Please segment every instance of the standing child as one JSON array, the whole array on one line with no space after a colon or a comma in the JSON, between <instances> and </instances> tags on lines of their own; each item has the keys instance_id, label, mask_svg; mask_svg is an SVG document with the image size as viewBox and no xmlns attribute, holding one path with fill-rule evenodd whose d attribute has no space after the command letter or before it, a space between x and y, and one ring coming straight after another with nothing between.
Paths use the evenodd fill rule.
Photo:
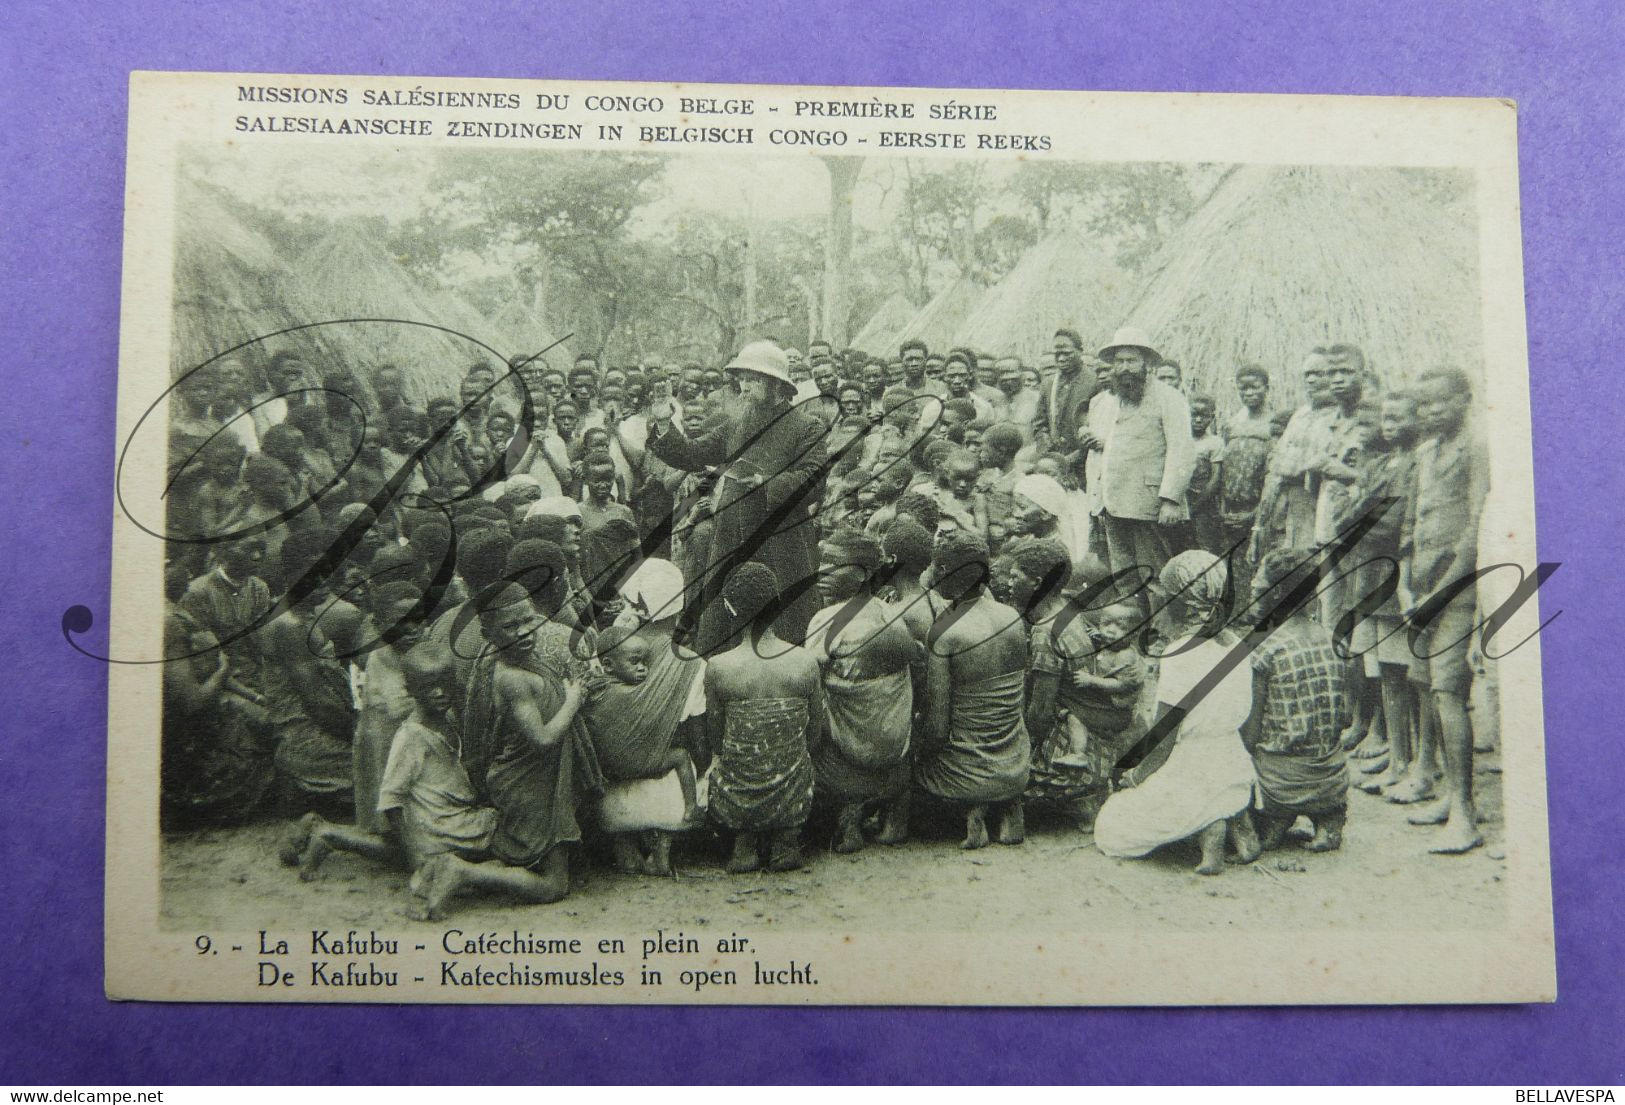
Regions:
<instances>
[{"instance_id":1,"label":"standing child","mask_svg":"<svg viewBox=\"0 0 1625 1105\"><path fill-rule=\"evenodd\" d=\"M608 450L599 450L587 455L582 466L583 491L579 498L583 529L594 529L611 519L620 519L636 524L632 509L626 505L624 487L620 484L614 460Z\"/></svg>"},{"instance_id":2,"label":"standing child","mask_svg":"<svg viewBox=\"0 0 1625 1105\"><path fill-rule=\"evenodd\" d=\"M1477 540L1489 479L1486 451L1466 418L1472 395L1472 380L1460 369L1446 368L1424 372L1417 385L1418 417L1424 439L1417 449L1415 487L1401 549L1407 552L1402 599L1414 627L1413 654L1425 657L1444 764L1445 795L1441 801L1411 817L1412 823L1444 826L1429 850L1438 853L1463 853L1481 845L1472 790L1474 741L1466 709L1471 680L1468 655L1474 628L1475 588L1469 587L1451 594L1448 588L1477 570Z\"/></svg>"},{"instance_id":3,"label":"standing child","mask_svg":"<svg viewBox=\"0 0 1625 1105\"><path fill-rule=\"evenodd\" d=\"M950 453L943 466L944 484L939 488L938 500L944 515L952 517L958 522L960 529L987 539L988 517L985 497L976 488L980 467L977 454L966 448L959 448Z\"/></svg>"},{"instance_id":4,"label":"standing child","mask_svg":"<svg viewBox=\"0 0 1625 1105\"><path fill-rule=\"evenodd\" d=\"M1267 371L1253 363L1237 369L1235 382L1242 409L1225 424L1225 465L1222 477L1219 506L1222 553L1228 557L1236 607L1244 607L1251 593L1252 563L1248 555L1248 541L1255 522L1273 445L1281 430L1274 428L1268 402L1270 382Z\"/></svg>"},{"instance_id":5,"label":"standing child","mask_svg":"<svg viewBox=\"0 0 1625 1105\"><path fill-rule=\"evenodd\" d=\"M1261 846L1266 850L1279 847L1294 820L1302 814L1314 821L1314 837L1304 846L1313 852L1339 849L1346 817L1348 772L1340 735L1345 719L1345 662L1334 647L1329 631L1312 618L1320 564L1312 549L1278 549L1263 557L1255 581L1256 608L1262 612L1258 627L1269 634L1252 654L1252 710L1242 729L1243 743L1251 753L1258 782L1258 813L1262 823ZM1309 597L1292 594L1302 587Z\"/></svg>"},{"instance_id":6,"label":"standing child","mask_svg":"<svg viewBox=\"0 0 1625 1105\"><path fill-rule=\"evenodd\" d=\"M1351 657L1345 672L1352 720L1342 740L1369 772L1381 771L1388 765L1388 743L1383 726L1379 684L1366 675L1360 656L1370 641L1370 626L1357 609L1371 573L1360 568L1369 557L1358 554L1346 562L1324 586L1319 618L1343 653ZM1338 455L1322 463L1322 508L1327 516L1316 525L1321 547L1335 545L1359 516L1354 511L1362 483L1377 454L1381 408L1379 399L1359 399L1349 418L1338 424Z\"/></svg>"},{"instance_id":7,"label":"standing child","mask_svg":"<svg viewBox=\"0 0 1625 1105\"><path fill-rule=\"evenodd\" d=\"M1220 512L1220 499L1223 488L1223 469L1227 445L1214 426L1216 407L1213 398L1199 394L1190 400L1191 431L1195 450L1195 463L1187 494L1187 502L1190 515L1190 539L1192 546L1217 554L1223 554Z\"/></svg>"},{"instance_id":8,"label":"standing child","mask_svg":"<svg viewBox=\"0 0 1625 1105\"><path fill-rule=\"evenodd\" d=\"M1398 573L1400 536L1414 477L1415 399L1405 391L1388 394L1380 404L1378 432L1363 451L1359 484L1344 516L1337 522L1340 531L1369 516L1373 524L1348 562L1358 565L1355 593L1362 600L1373 596ZM1366 677L1377 681L1388 748L1387 760L1374 760L1355 785L1373 794L1398 785L1409 774L1414 756L1412 721L1414 701L1407 675L1410 656L1402 626L1397 588L1375 610L1354 624L1351 649L1361 659Z\"/></svg>"},{"instance_id":9,"label":"standing child","mask_svg":"<svg viewBox=\"0 0 1625 1105\"><path fill-rule=\"evenodd\" d=\"M1022 428L1008 423L998 423L988 428L981 438L979 452L982 468L978 481L978 492L982 495L988 519L990 546L996 550L1004 541L1008 533L1008 522L1013 506L1015 481L1024 473L1019 471L1017 458L1025 444Z\"/></svg>"}]
</instances>

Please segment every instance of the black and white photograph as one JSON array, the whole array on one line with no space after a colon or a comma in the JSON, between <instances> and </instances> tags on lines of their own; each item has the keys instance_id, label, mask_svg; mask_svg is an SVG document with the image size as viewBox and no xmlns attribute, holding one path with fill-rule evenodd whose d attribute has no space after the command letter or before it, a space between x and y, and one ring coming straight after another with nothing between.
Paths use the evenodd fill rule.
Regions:
<instances>
[{"instance_id":1,"label":"black and white photograph","mask_svg":"<svg viewBox=\"0 0 1625 1105\"><path fill-rule=\"evenodd\" d=\"M108 974L114 996L267 1000L1029 1004L1551 1000L1553 991L1528 401L1512 120L1493 103L682 86L181 74L138 77L132 102L114 614L111 710Z\"/></svg>"}]
</instances>

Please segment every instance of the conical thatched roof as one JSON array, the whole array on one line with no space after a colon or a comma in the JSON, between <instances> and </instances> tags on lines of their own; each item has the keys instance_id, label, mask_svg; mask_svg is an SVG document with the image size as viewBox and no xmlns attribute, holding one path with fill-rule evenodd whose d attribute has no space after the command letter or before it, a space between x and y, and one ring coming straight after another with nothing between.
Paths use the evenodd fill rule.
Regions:
<instances>
[{"instance_id":1,"label":"conical thatched roof","mask_svg":"<svg viewBox=\"0 0 1625 1105\"><path fill-rule=\"evenodd\" d=\"M851 342L851 346L877 356L888 358L895 355L901 340L901 332L918 311L918 306L901 292L896 292L882 303Z\"/></svg>"},{"instance_id":2,"label":"conical thatched roof","mask_svg":"<svg viewBox=\"0 0 1625 1105\"><path fill-rule=\"evenodd\" d=\"M1401 383L1427 366L1448 362L1478 372L1481 352L1479 282L1475 231L1470 211L1452 209L1418 188L1404 169L1245 166L1230 170L1209 199L1159 255L1149 280L1122 322L1146 331L1164 355L1181 361L1192 389L1210 391L1223 407L1234 403L1231 375L1238 364L1261 362L1273 376L1278 406L1302 397L1296 370L1312 346L1348 341L1365 351L1370 367L1390 383Z\"/></svg>"},{"instance_id":3,"label":"conical thatched roof","mask_svg":"<svg viewBox=\"0 0 1625 1105\"><path fill-rule=\"evenodd\" d=\"M173 257L171 371L177 377L239 345L309 321L292 302L289 276L273 242L232 214L212 191L184 178L177 183L177 217ZM316 359L328 354L319 333L306 331L271 339L243 351L245 360L262 368L271 355L286 348Z\"/></svg>"},{"instance_id":4,"label":"conical thatched roof","mask_svg":"<svg viewBox=\"0 0 1625 1105\"><path fill-rule=\"evenodd\" d=\"M1077 331L1087 344L1109 338L1131 293L1129 277L1118 268L1107 250L1074 233L1064 231L1050 235L1027 251L1014 268L982 298L960 333L960 342L997 355L1019 354L1028 364L1035 364L1051 346L1055 330L1063 326Z\"/></svg>"},{"instance_id":5,"label":"conical thatched roof","mask_svg":"<svg viewBox=\"0 0 1625 1105\"><path fill-rule=\"evenodd\" d=\"M895 346L904 340L913 338L923 340L933 352L944 352L961 341L967 321L987 291L969 277L961 277L935 295L925 307L920 309L895 335L891 345Z\"/></svg>"},{"instance_id":6,"label":"conical thatched roof","mask_svg":"<svg viewBox=\"0 0 1625 1105\"><path fill-rule=\"evenodd\" d=\"M568 342L555 346L559 336L548 323L542 310L516 289L491 319L492 331L500 338L499 348L511 355L530 356L544 350L549 350L542 359L551 367L568 368L573 357Z\"/></svg>"},{"instance_id":7,"label":"conical thatched roof","mask_svg":"<svg viewBox=\"0 0 1625 1105\"><path fill-rule=\"evenodd\" d=\"M401 368L407 392L419 398L451 392L469 365L479 360L495 366L494 355L478 343L483 342L501 351L494 328L467 303L452 294L426 290L379 245L354 225L340 224L327 237L304 253L293 266L299 305L307 320L400 320L396 322L350 322L321 328L326 342L336 350L339 361L366 379L379 364L392 363Z\"/></svg>"}]
</instances>

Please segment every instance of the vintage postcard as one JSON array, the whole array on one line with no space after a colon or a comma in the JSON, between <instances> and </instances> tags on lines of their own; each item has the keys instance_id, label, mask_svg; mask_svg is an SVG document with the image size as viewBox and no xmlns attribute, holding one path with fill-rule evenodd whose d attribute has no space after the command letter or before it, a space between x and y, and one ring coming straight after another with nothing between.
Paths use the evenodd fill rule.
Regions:
<instances>
[{"instance_id":1,"label":"vintage postcard","mask_svg":"<svg viewBox=\"0 0 1625 1105\"><path fill-rule=\"evenodd\" d=\"M110 997L164 1000L821 1004L1188 1004L1517 1002L1554 1000L1535 535L1514 106L1502 101L608 83L138 72L131 78L110 661L106 977Z\"/></svg>"}]
</instances>

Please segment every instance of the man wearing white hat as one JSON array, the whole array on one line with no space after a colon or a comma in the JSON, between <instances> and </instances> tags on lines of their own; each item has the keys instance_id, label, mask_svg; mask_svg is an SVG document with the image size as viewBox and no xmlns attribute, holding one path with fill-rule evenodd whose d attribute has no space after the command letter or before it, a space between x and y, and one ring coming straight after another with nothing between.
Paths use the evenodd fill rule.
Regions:
<instances>
[{"instance_id":1,"label":"man wearing white hat","mask_svg":"<svg viewBox=\"0 0 1625 1105\"><path fill-rule=\"evenodd\" d=\"M713 558L698 601L687 618L700 617L698 648L705 653L721 645L729 619L720 612L720 586L733 567L748 560L762 563L774 571L785 605L774 627L781 637L800 644L817 603L812 583L817 569L817 530L810 511L823 498L824 426L814 417L791 405L797 387L789 374L785 352L768 340L748 343L726 367L736 393L719 408L720 417L695 436L686 438L671 425L674 412L669 400L651 408L648 449L664 462L685 472L721 467L713 502Z\"/></svg>"},{"instance_id":2,"label":"man wearing white hat","mask_svg":"<svg viewBox=\"0 0 1625 1105\"><path fill-rule=\"evenodd\" d=\"M1095 396L1088 428L1079 433L1079 443L1086 451L1098 453L1098 499L1111 571L1115 574L1132 568L1148 574L1154 591L1158 574L1176 549L1174 544L1188 515L1186 494L1196 459L1188 406L1181 393L1149 375L1161 358L1147 335L1137 328L1123 328L1099 353L1099 359L1111 367L1112 390Z\"/></svg>"}]
</instances>

